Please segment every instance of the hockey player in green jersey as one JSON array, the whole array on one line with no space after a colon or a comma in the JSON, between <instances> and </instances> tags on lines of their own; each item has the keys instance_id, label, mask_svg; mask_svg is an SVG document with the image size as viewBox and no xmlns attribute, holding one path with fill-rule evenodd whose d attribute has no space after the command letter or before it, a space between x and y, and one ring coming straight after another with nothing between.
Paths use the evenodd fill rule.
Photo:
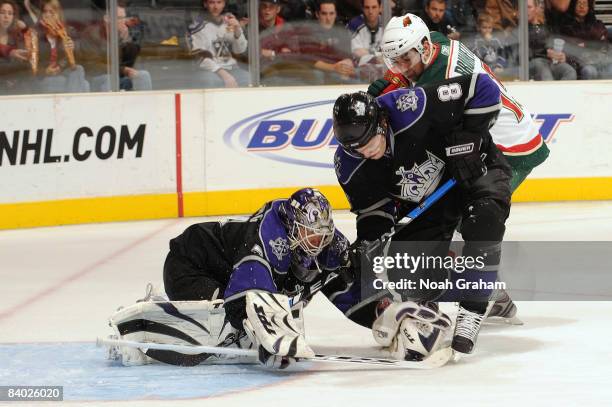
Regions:
<instances>
[{"instance_id":1,"label":"hockey player in green jersey","mask_svg":"<svg viewBox=\"0 0 612 407\"><path fill-rule=\"evenodd\" d=\"M416 86L434 83L459 76L474 73L486 73L492 77L500 88L502 101L502 109L496 122L490 131L492 137L499 150L504 154L512 169L511 188L513 192L530 173L533 169L545 161L549 154L549 150L539 132L539 127L526 109L513 98L487 65L479 59L461 42L449 39L437 32L430 32L421 18L412 14L407 14L401 17L393 17L385 27L382 44L382 50L384 61L389 69L383 79L379 79L372 83L368 89L368 93L377 96L401 87Z\"/></svg>"}]
</instances>

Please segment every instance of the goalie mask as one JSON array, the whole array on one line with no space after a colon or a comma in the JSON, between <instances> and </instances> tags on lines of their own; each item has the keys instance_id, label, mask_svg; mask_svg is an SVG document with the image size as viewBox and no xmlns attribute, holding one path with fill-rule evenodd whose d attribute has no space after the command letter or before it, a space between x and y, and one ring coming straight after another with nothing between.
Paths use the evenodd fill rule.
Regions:
<instances>
[{"instance_id":1,"label":"goalie mask","mask_svg":"<svg viewBox=\"0 0 612 407\"><path fill-rule=\"evenodd\" d=\"M305 188L297 191L287 200L283 204L281 211L282 217L286 227L291 250L299 248L307 255L313 257L318 255L333 239L335 229L331 215L331 208L328 201L318 190L310 188Z\"/></svg>"}]
</instances>

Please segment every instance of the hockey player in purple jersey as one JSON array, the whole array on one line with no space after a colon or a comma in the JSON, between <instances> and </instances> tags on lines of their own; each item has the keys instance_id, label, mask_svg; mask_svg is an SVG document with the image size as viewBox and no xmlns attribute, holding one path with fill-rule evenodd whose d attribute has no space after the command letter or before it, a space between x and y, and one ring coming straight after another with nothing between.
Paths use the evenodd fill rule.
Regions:
<instances>
[{"instance_id":1,"label":"hockey player in purple jersey","mask_svg":"<svg viewBox=\"0 0 612 407\"><path fill-rule=\"evenodd\" d=\"M259 331L257 325L261 323L259 315L252 319L248 295L277 294L287 297L294 308L300 302L307 303L312 293L320 288L340 310L344 311L357 300L349 289L352 284L348 254L348 241L334 226L329 202L318 190L307 188L296 191L289 199L279 199L267 203L258 211L246 219L229 220L222 222L208 222L192 225L179 236L170 241L170 249L164 267L164 284L169 300L206 300L223 299L226 319L237 331L245 330L253 335L257 343L266 345L272 338L263 338L260 334L279 338L284 335L267 335L265 323ZM291 331L282 342L291 339L283 351L275 353L270 347L262 357L263 363L286 365L289 359L308 356L311 352L301 336L291 332L295 327L289 323L284 326L276 327L275 331ZM261 304L254 304L255 308L261 309Z\"/></svg>"},{"instance_id":2,"label":"hockey player in purple jersey","mask_svg":"<svg viewBox=\"0 0 612 407\"><path fill-rule=\"evenodd\" d=\"M487 74L472 74L421 87L395 90L376 99L364 92L340 95L334 106L334 131L340 146L336 151L335 164L337 177L349 200L352 212L357 215L358 240L373 241L392 231L398 221L443 183L453 177L459 184L426 212L404 228L396 230L393 241L438 241L428 254L443 256L447 254L449 245L459 220L463 218L461 231L465 244L463 256L484 256L487 273L473 274L495 282L507 216L510 208L510 167L492 141L489 130L496 120L501 104L499 88ZM452 346L459 353L472 353L488 304L491 291L483 290L460 302L459 310ZM452 299L448 292L418 299L427 301Z\"/></svg>"},{"instance_id":3,"label":"hockey player in purple jersey","mask_svg":"<svg viewBox=\"0 0 612 407\"><path fill-rule=\"evenodd\" d=\"M195 224L170 241L170 249L164 265L164 284L168 299L149 295L143 301L119 311L111 317L110 324L114 329L116 338L144 344L141 349L117 348L114 355L126 365L138 365L155 360L171 364L191 366L216 358L212 353L187 354L170 350L149 349L146 342L183 345L199 345L248 348L255 347L259 352L259 361L269 367L284 368L293 360L314 355L304 338L303 324L298 313L319 290L342 312L352 320L368 328L377 327L375 310L361 300L359 269L353 266L347 239L334 226L329 202L318 190L304 187L289 198L270 201L248 218ZM450 319L435 307L407 302L395 306L383 314L385 319L409 329L416 329L416 322L436 333L424 342L415 343L411 360L422 360L442 346L440 331L450 329ZM391 354L404 360L404 348L401 352Z\"/></svg>"}]
</instances>

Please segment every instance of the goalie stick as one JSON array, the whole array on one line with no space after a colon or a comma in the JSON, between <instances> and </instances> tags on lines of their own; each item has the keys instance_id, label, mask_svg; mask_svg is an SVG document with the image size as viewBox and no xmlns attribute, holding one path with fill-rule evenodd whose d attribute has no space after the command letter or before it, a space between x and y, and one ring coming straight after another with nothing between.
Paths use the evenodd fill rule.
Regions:
<instances>
[{"instance_id":1,"label":"goalie stick","mask_svg":"<svg viewBox=\"0 0 612 407\"><path fill-rule=\"evenodd\" d=\"M443 366L453 358L453 352L450 347L446 347L435 352L423 361L407 361L394 359L371 357L364 357L344 355L325 355L317 354L311 358L301 358L300 361L304 361L338 363L347 363L383 366L392 368L407 369L431 369ZM256 359L258 356L258 351L253 349L244 349L208 346L185 345L150 343L125 340L108 338L97 338L96 342L96 346L121 346L147 350L145 349L167 350L191 355L195 354L208 353L220 355L247 356L251 356Z\"/></svg>"}]
</instances>

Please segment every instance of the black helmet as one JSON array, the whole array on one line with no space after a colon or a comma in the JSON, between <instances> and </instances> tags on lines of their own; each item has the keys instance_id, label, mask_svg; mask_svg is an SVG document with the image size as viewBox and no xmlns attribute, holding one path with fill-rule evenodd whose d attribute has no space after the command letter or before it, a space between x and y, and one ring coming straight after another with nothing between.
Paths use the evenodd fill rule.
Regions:
<instances>
[{"instance_id":1,"label":"black helmet","mask_svg":"<svg viewBox=\"0 0 612 407\"><path fill-rule=\"evenodd\" d=\"M358 92L350 94L343 94L336 100L333 111L333 127L336 139L343 148L348 151L354 151L366 145L377 133L378 124L382 115L381 110L373 96L365 92Z\"/></svg>"}]
</instances>

